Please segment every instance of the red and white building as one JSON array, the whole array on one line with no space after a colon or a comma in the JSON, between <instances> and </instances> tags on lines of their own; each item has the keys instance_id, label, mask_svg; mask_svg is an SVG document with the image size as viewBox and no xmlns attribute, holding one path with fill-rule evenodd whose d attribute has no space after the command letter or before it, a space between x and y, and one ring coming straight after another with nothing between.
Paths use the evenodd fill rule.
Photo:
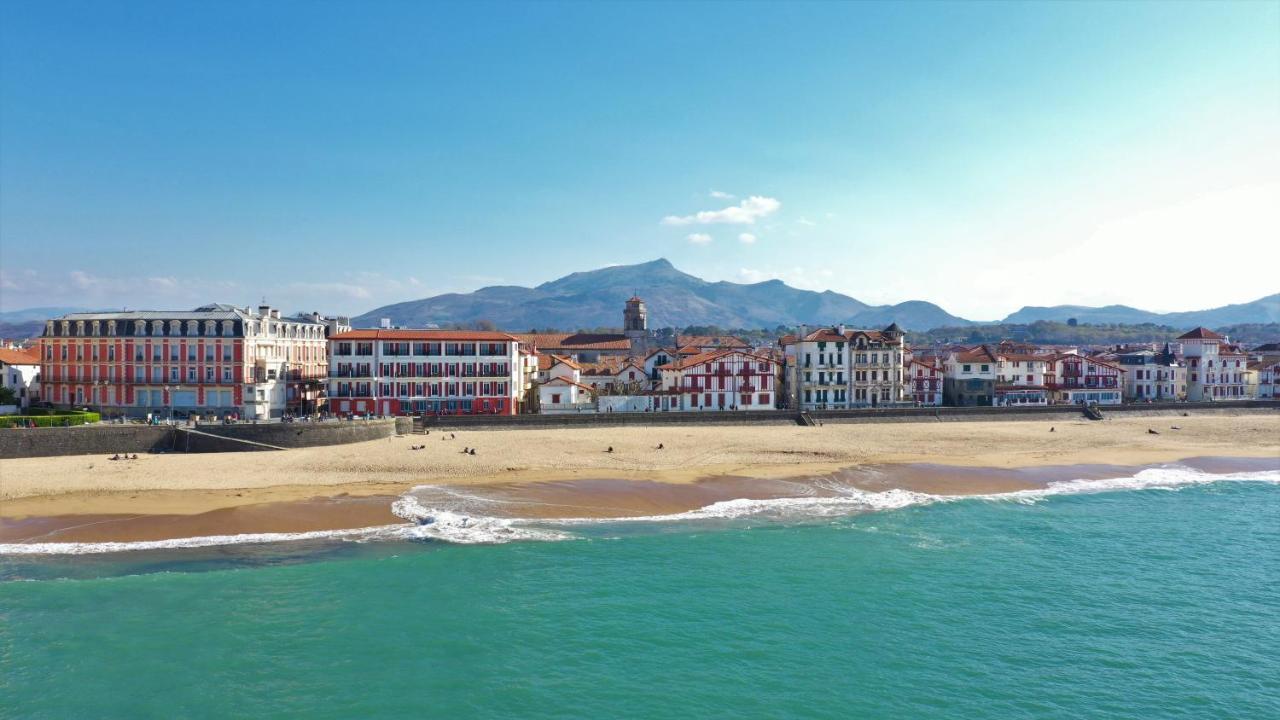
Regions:
<instances>
[{"instance_id":1,"label":"red and white building","mask_svg":"<svg viewBox=\"0 0 1280 720\"><path fill-rule=\"evenodd\" d=\"M704 352L658 368L661 375L661 389L652 394L654 411L737 411L771 410L775 408L777 388L777 365L772 357L735 349Z\"/></svg>"},{"instance_id":2,"label":"red and white building","mask_svg":"<svg viewBox=\"0 0 1280 720\"><path fill-rule=\"evenodd\" d=\"M142 311L74 313L47 322L41 340L41 399L61 407L86 406L121 415L235 414L248 419L263 419L313 411L326 374L326 331L332 324L319 316L285 317L268 305L253 309L217 304L190 311Z\"/></svg>"},{"instance_id":3,"label":"red and white building","mask_svg":"<svg viewBox=\"0 0 1280 720\"><path fill-rule=\"evenodd\" d=\"M329 339L329 377L328 400L330 412L339 415L365 414L388 415L427 414L436 415L518 414L527 384L525 368L530 367L516 337L502 332L476 331L373 329L344 332Z\"/></svg>"},{"instance_id":4,"label":"red and white building","mask_svg":"<svg viewBox=\"0 0 1280 720\"><path fill-rule=\"evenodd\" d=\"M1069 353L1063 353L1051 357L1050 370L1046 373L1044 385L1050 390L1052 403L1061 404L1087 404L1112 405L1122 403L1122 386L1123 368L1118 364L1092 357Z\"/></svg>"},{"instance_id":5,"label":"red and white building","mask_svg":"<svg viewBox=\"0 0 1280 720\"><path fill-rule=\"evenodd\" d=\"M937 360L931 358L927 359L911 359L906 366L907 381L905 390L908 400L920 406L942 406L943 398L944 371Z\"/></svg>"}]
</instances>

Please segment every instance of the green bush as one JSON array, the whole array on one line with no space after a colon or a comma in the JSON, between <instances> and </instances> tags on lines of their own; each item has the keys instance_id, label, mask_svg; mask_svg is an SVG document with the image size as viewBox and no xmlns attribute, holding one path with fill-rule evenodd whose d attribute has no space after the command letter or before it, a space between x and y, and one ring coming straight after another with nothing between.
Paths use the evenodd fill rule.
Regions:
<instances>
[{"instance_id":1,"label":"green bush","mask_svg":"<svg viewBox=\"0 0 1280 720\"><path fill-rule=\"evenodd\" d=\"M101 418L100 414L95 412L56 411L41 414L36 410L34 414L0 416L0 428L12 428L16 426L28 426L32 420L37 427L50 427L73 426L100 422Z\"/></svg>"}]
</instances>

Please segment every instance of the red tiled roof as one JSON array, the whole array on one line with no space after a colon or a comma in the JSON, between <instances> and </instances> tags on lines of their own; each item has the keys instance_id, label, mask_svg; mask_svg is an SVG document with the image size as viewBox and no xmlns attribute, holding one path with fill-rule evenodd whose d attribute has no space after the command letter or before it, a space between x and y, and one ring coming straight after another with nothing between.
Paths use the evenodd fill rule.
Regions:
<instances>
[{"instance_id":1,"label":"red tiled roof","mask_svg":"<svg viewBox=\"0 0 1280 720\"><path fill-rule=\"evenodd\" d=\"M359 329L333 335L329 340L373 340L462 341L472 340L515 341L516 337L506 333L492 331L418 329Z\"/></svg>"},{"instance_id":2,"label":"red tiled roof","mask_svg":"<svg viewBox=\"0 0 1280 720\"><path fill-rule=\"evenodd\" d=\"M1224 336L1217 333L1204 327L1199 327L1177 338L1178 340L1193 339L1224 340Z\"/></svg>"},{"instance_id":3,"label":"red tiled roof","mask_svg":"<svg viewBox=\"0 0 1280 720\"><path fill-rule=\"evenodd\" d=\"M957 353L956 361L969 363L978 362L996 363L997 359L986 345L981 346Z\"/></svg>"},{"instance_id":4,"label":"red tiled roof","mask_svg":"<svg viewBox=\"0 0 1280 720\"><path fill-rule=\"evenodd\" d=\"M562 384L574 386L590 391L595 390L595 388L583 384L562 376L556 376L545 381L542 385Z\"/></svg>"},{"instance_id":5,"label":"red tiled roof","mask_svg":"<svg viewBox=\"0 0 1280 720\"><path fill-rule=\"evenodd\" d=\"M678 370L716 360L727 356L736 354L759 360L772 360L770 358L739 349L725 349L710 351L688 357L662 367L669 369Z\"/></svg>"},{"instance_id":6,"label":"red tiled roof","mask_svg":"<svg viewBox=\"0 0 1280 720\"><path fill-rule=\"evenodd\" d=\"M22 350L6 349L0 349L0 362L10 365L40 365L40 357L38 351L31 349Z\"/></svg>"}]
</instances>

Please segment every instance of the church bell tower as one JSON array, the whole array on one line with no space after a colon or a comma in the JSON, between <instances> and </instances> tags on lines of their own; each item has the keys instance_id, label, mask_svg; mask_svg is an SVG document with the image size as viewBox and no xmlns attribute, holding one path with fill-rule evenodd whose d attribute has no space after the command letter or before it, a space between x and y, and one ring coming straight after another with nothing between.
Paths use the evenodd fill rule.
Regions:
<instances>
[{"instance_id":1,"label":"church bell tower","mask_svg":"<svg viewBox=\"0 0 1280 720\"><path fill-rule=\"evenodd\" d=\"M648 335L647 328L647 311L644 301L634 294L630 299L626 301L624 312L624 333L630 342L633 355L641 356L646 352Z\"/></svg>"}]
</instances>

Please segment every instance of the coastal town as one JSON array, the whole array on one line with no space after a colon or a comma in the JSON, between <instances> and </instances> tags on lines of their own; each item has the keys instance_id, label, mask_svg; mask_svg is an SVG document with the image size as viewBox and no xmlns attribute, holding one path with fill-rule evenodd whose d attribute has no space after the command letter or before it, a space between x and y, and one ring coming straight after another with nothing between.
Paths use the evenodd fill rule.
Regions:
<instances>
[{"instance_id":1,"label":"coastal town","mask_svg":"<svg viewBox=\"0 0 1280 720\"><path fill-rule=\"evenodd\" d=\"M133 311L74 313L46 320L41 336L0 350L7 411L12 417L53 410L91 410L105 419L154 421L193 418L227 422L328 417L814 411L950 406L968 407L1103 406L1126 403L1267 400L1278 398L1280 343L1246 347L1206 327L1195 328L1171 342L1103 347L1047 345L1008 340L993 344L911 347L896 322L882 328L853 328L842 324L802 326L766 345L727 335L660 334L651 330L645 300L634 295L623 303L620 333L552 333L396 327L387 319L374 328L353 328L348 318L313 314L286 316L272 306L242 307L215 303L187 311Z\"/></svg>"}]
</instances>

